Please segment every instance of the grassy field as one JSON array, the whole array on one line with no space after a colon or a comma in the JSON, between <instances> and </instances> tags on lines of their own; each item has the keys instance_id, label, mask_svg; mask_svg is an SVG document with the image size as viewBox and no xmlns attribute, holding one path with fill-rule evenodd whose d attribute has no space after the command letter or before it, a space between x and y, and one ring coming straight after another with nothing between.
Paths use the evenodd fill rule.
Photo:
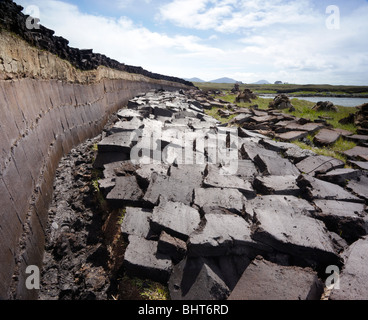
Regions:
<instances>
[{"instance_id":1,"label":"grassy field","mask_svg":"<svg viewBox=\"0 0 368 320\"><path fill-rule=\"evenodd\" d=\"M345 125L339 123L339 119L340 120L346 117L351 113L355 113L356 109L349 107L337 106L340 111L336 113L332 112L317 112L312 109L315 103L301 99L293 98L291 101L296 111L291 112L286 109L281 112L290 114L296 117L309 119L309 120L313 121L321 117L332 118L326 121L336 128L340 128L346 130L356 133L356 128L353 124L349 124ZM263 109L264 110L268 109L269 104L273 99L259 98L249 103L238 103L237 106L248 108L253 105L257 104L259 109ZM236 95L229 94L225 96L217 96L225 101L234 102ZM211 116L216 112L216 114L218 110L211 110ZM221 121L225 121L222 118Z\"/></svg>"},{"instance_id":2,"label":"grassy field","mask_svg":"<svg viewBox=\"0 0 368 320\"><path fill-rule=\"evenodd\" d=\"M312 109L315 103L300 99L293 98L291 101L295 109L295 111L284 110L280 111L294 116L300 118L304 118L313 121L322 117L328 118L327 123L331 124L334 128L340 128L355 133L357 129L354 124L350 124L344 125L339 123L340 119L347 117L350 113L354 113L356 109L349 107L337 106L339 110L338 112L317 112ZM309 135L304 142L300 141L293 141L293 143L304 149L308 149L318 154L337 158L347 163L347 158L341 152L346 151L356 146L356 143L341 138L333 145L326 147L320 148L313 145L313 141L314 135ZM238 106L248 108L253 105L257 104L259 109L268 109L269 104L273 99L258 98L249 103L237 103ZM207 110L207 114L214 117L223 123L226 123L236 116L234 115L227 118L221 118L218 114L219 108L212 108L211 110ZM216 97L226 101L234 103L235 95L229 94L225 95L217 96Z\"/></svg>"},{"instance_id":3,"label":"grassy field","mask_svg":"<svg viewBox=\"0 0 368 320\"><path fill-rule=\"evenodd\" d=\"M324 96L337 95L360 96L368 96L368 86L343 86L321 85L307 85L285 84L278 85L272 84L263 85L245 84L240 85L241 90L248 88L258 94L266 94L287 93L293 95L320 95ZM211 90L230 91L234 85L232 84L203 83L202 83L195 83L193 84L204 91Z\"/></svg>"},{"instance_id":4,"label":"grassy field","mask_svg":"<svg viewBox=\"0 0 368 320\"><path fill-rule=\"evenodd\" d=\"M317 154L335 158L341 160L346 164L345 168L349 168L351 167L345 163L347 163L347 159L345 155L341 154L341 152L346 151L355 147L357 143L340 138L336 143L331 146L321 148L312 146L304 142L298 141L293 141L293 143L300 147L300 148L310 150ZM313 140L313 136L308 136L307 138L311 143Z\"/></svg>"}]
</instances>

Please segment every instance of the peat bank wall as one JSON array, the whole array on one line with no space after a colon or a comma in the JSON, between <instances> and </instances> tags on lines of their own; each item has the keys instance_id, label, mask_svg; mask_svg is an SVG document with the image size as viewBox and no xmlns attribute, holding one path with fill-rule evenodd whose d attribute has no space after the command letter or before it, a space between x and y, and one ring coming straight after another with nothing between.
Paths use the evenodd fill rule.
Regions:
<instances>
[{"instance_id":1,"label":"peat bank wall","mask_svg":"<svg viewBox=\"0 0 368 320\"><path fill-rule=\"evenodd\" d=\"M4 21L16 21L20 26L25 17L21 13L21 7L17 6L11 1L1 1L0 5L0 299L36 299L36 292L26 289L26 268L31 265L41 266L44 248L48 209L52 196L54 175L60 159L79 143L100 133L111 114L126 106L128 100L137 95L153 89L176 90L189 88L190 84L175 78L150 74L146 72L134 73L117 68L101 65L84 71L72 62L62 58L57 54L40 48L9 28ZM51 33L48 39L54 39Z\"/></svg>"}]
</instances>

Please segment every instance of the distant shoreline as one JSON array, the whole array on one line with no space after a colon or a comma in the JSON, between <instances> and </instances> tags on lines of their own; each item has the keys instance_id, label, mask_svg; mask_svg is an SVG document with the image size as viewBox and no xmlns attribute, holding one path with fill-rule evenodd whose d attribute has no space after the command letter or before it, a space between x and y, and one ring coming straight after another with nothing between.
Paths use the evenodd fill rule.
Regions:
<instances>
[{"instance_id":1,"label":"distant shoreline","mask_svg":"<svg viewBox=\"0 0 368 320\"><path fill-rule=\"evenodd\" d=\"M251 90L258 95L269 95L274 96L280 94L286 94L290 97L295 98L301 98L320 97L324 99L333 98L355 98L368 99L368 86L353 86L331 85L306 85L284 84L277 85L275 84L262 85L248 84L240 84L240 90L247 88ZM216 90L228 92L234 87L234 84L224 83L221 84L217 83L196 83L195 81L194 85L199 88L205 91L212 90Z\"/></svg>"},{"instance_id":2,"label":"distant shoreline","mask_svg":"<svg viewBox=\"0 0 368 320\"><path fill-rule=\"evenodd\" d=\"M316 103L320 101L331 101L335 105L347 107L356 107L365 103L368 103L368 96L359 97L355 96L338 94L334 96L321 95L309 95L306 94L302 95L287 95L292 99L302 100L311 102ZM259 94L258 96L263 99L273 100L277 93L275 94Z\"/></svg>"},{"instance_id":3,"label":"distant shoreline","mask_svg":"<svg viewBox=\"0 0 368 320\"><path fill-rule=\"evenodd\" d=\"M368 100L368 94L358 95L360 94L320 94L316 93L306 94L289 94L285 93L290 97L294 98L309 97L322 97L326 98L330 97L337 98L367 98ZM278 94L269 94L270 96L276 95ZM267 96L268 95L266 92L265 94L261 94Z\"/></svg>"}]
</instances>

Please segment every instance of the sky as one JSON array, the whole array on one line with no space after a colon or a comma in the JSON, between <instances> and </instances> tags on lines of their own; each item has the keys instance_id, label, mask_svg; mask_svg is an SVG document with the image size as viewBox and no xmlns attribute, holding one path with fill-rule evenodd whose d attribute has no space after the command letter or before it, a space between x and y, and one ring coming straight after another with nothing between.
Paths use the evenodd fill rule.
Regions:
<instances>
[{"instance_id":1,"label":"sky","mask_svg":"<svg viewBox=\"0 0 368 320\"><path fill-rule=\"evenodd\" d=\"M101 53L128 65L140 66L149 71L182 78L197 77L207 81L223 77L229 77L244 83L251 83L261 80L306 84L368 85L368 0L217 0L48 0L14 0L25 8L24 12L40 18L40 23L68 40L70 46L82 49L92 49L96 53Z\"/></svg>"}]
</instances>

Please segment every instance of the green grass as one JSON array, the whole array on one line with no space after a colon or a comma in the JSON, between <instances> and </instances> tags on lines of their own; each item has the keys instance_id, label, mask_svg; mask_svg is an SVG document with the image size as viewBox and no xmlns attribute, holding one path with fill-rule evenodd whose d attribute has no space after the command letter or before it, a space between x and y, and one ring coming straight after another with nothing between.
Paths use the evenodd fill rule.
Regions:
<instances>
[{"instance_id":1,"label":"green grass","mask_svg":"<svg viewBox=\"0 0 368 320\"><path fill-rule=\"evenodd\" d=\"M327 123L332 125L334 128L338 128L350 131L355 134L357 129L354 124L350 124L344 125L339 123L339 119L340 120L347 117L350 113L354 113L357 111L355 108L349 107L337 106L339 110L336 114L336 112L323 111L317 112L312 109L316 103L300 99L294 98L290 100L296 110L291 112L287 109L279 111L285 113L295 116L295 117L308 119L312 121L317 120L321 117L325 117L332 118L331 120L327 120ZM253 105L257 104L259 109L264 110L268 110L269 104L273 99L259 98L254 100L250 103L237 103L238 106L248 108ZM230 94L225 95L227 96L218 96L215 98L221 98L222 100L234 103L236 95ZM216 114L218 110L210 110L209 115L213 116L217 119L224 123L228 121L227 119L219 118Z\"/></svg>"},{"instance_id":2,"label":"green grass","mask_svg":"<svg viewBox=\"0 0 368 320\"><path fill-rule=\"evenodd\" d=\"M126 208L123 208L119 209L119 217L117 223L118 225L122 225L123 222L125 217L126 212Z\"/></svg>"},{"instance_id":3,"label":"green grass","mask_svg":"<svg viewBox=\"0 0 368 320\"><path fill-rule=\"evenodd\" d=\"M170 298L168 288L165 287L160 284L152 282L149 282L147 287L143 289L143 291L141 294L142 297L147 299L148 300L160 300L162 301L171 299Z\"/></svg>"},{"instance_id":4,"label":"green grass","mask_svg":"<svg viewBox=\"0 0 368 320\"><path fill-rule=\"evenodd\" d=\"M107 212L108 208L108 205L106 200L99 187L99 182L97 181L103 177L103 173L102 171L97 169L93 169L92 172L92 180L91 182L94 189L95 199L96 202L100 209Z\"/></svg>"},{"instance_id":5,"label":"green grass","mask_svg":"<svg viewBox=\"0 0 368 320\"><path fill-rule=\"evenodd\" d=\"M315 103L300 99L295 98L290 100L296 110L291 112L287 110L282 111L289 114L290 114L296 117L308 119L312 121L319 119L319 117L325 117L332 118L331 120L327 120L327 123L331 125L335 128L338 128L350 131L355 134L357 129L354 124L350 124L344 125L339 123L339 119L340 120L347 117L351 113L355 113L357 110L354 108L349 107L337 106L339 111L338 112L324 111L317 112L312 109Z\"/></svg>"},{"instance_id":6,"label":"green grass","mask_svg":"<svg viewBox=\"0 0 368 320\"><path fill-rule=\"evenodd\" d=\"M268 109L269 103L274 100L273 99L263 98L258 98L251 101L253 102L250 103L245 103L243 102L237 103L237 106L241 107L248 108L255 105L258 105L258 108L261 109L265 110ZM226 101L233 103L235 102L236 95L232 94L228 94L225 96L217 96L215 97L223 100Z\"/></svg>"},{"instance_id":7,"label":"green grass","mask_svg":"<svg viewBox=\"0 0 368 320\"><path fill-rule=\"evenodd\" d=\"M341 137L331 148L334 152L343 152L351 149L357 146L357 145L355 142L347 140Z\"/></svg>"},{"instance_id":8,"label":"green grass","mask_svg":"<svg viewBox=\"0 0 368 320\"><path fill-rule=\"evenodd\" d=\"M300 147L300 148L309 150L319 155L325 155L323 156L333 157L342 161L346 164L347 162L347 157L341 153L348 150L349 150L357 146L357 144L351 141L349 141L341 137L338 141L336 141L333 145L324 147L319 147L313 146L313 141L314 135L308 135L307 139L312 142L312 146L304 142L300 141L291 141L296 145ZM350 167L347 164L346 167Z\"/></svg>"},{"instance_id":9,"label":"green grass","mask_svg":"<svg viewBox=\"0 0 368 320\"><path fill-rule=\"evenodd\" d=\"M149 280L145 280L135 277L130 277L126 275L120 280L121 282L123 297L127 297L131 300L159 300L161 301L170 300L170 297L168 288L159 283Z\"/></svg>"},{"instance_id":10,"label":"green grass","mask_svg":"<svg viewBox=\"0 0 368 320\"><path fill-rule=\"evenodd\" d=\"M214 118L222 123L226 123L228 122L236 116L237 115L231 115L230 117L224 118L220 117L220 115L218 113L219 110L223 108L221 108L213 107L212 109L208 110L206 110L206 114Z\"/></svg>"},{"instance_id":11,"label":"green grass","mask_svg":"<svg viewBox=\"0 0 368 320\"><path fill-rule=\"evenodd\" d=\"M277 94L277 90L270 90L264 89L262 90L255 90L253 91L257 94Z\"/></svg>"}]
</instances>

